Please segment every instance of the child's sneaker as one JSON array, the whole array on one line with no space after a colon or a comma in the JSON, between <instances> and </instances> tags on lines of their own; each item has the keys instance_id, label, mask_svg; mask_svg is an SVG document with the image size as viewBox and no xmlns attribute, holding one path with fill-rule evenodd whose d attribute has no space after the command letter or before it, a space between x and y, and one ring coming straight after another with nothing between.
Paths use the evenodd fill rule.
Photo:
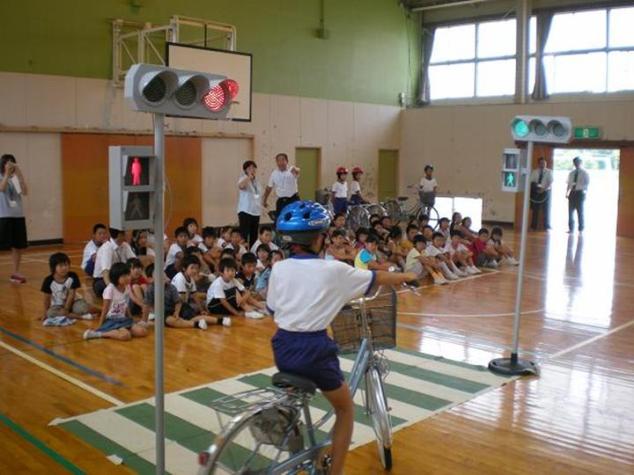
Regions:
<instances>
[{"instance_id":1,"label":"child's sneaker","mask_svg":"<svg viewBox=\"0 0 634 475\"><path fill-rule=\"evenodd\" d=\"M226 327L231 327L231 318L229 317L222 317L221 320L221 324Z\"/></svg>"},{"instance_id":2,"label":"child's sneaker","mask_svg":"<svg viewBox=\"0 0 634 475\"><path fill-rule=\"evenodd\" d=\"M83 320L93 320L93 315L89 313L88 313L81 315L80 319L81 318Z\"/></svg>"},{"instance_id":3,"label":"child's sneaker","mask_svg":"<svg viewBox=\"0 0 634 475\"><path fill-rule=\"evenodd\" d=\"M200 320L196 322L196 324L197 327L202 330L206 330L208 327L208 326L207 322L203 319Z\"/></svg>"},{"instance_id":4,"label":"child's sneaker","mask_svg":"<svg viewBox=\"0 0 634 475\"><path fill-rule=\"evenodd\" d=\"M101 338L102 336L101 332L95 330L89 329L83 333L83 339L85 340Z\"/></svg>"},{"instance_id":5,"label":"child's sneaker","mask_svg":"<svg viewBox=\"0 0 634 475\"><path fill-rule=\"evenodd\" d=\"M512 266L517 266L519 265L519 261L513 257L509 257L507 260L509 264L514 265Z\"/></svg>"},{"instance_id":6,"label":"child's sneaker","mask_svg":"<svg viewBox=\"0 0 634 475\"><path fill-rule=\"evenodd\" d=\"M435 277L434 279L434 283L437 285L444 285L448 284L448 281L443 277Z\"/></svg>"},{"instance_id":7,"label":"child's sneaker","mask_svg":"<svg viewBox=\"0 0 634 475\"><path fill-rule=\"evenodd\" d=\"M260 319L264 318L264 315L261 313L257 311L250 311L245 313L245 317L252 319Z\"/></svg>"},{"instance_id":8,"label":"child's sneaker","mask_svg":"<svg viewBox=\"0 0 634 475\"><path fill-rule=\"evenodd\" d=\"M154 321L155 319L155 314L153 313L149 313L148 316L148 321Z\"/></svg>"},{"instance_id":9,"label":"child's sneaker","mask_svg":"<svg viewBox=\"0 0 634 475\"><path fill-rule=\"evenodd\" d=\"M497 269L498 267L498 262L494 260L491 260L484 266L493 269Z\"/></svg>"},{"instance_id":10,"label":"child's sneaker","mask_svg":"<svg viewBox=\"0 0 634 475\"><path fill-rule=\"evenodd\" d=\"M470 274L469 273L458 268L453 272L459 277L466 277Z\"/></svg>"},{"instance_id":11,"label":"child's sneaker","mask_svg":"<svg viewBox=\"0 0 634 475\"><path fill-rule=\"evenodd\" d=\"M18 284L24 284L27 282L25 277L23 275L15 273L10 276L10 282Z\"/></svg>"},{"instance_id":12,"label":"child's sneaker","mask_svg":"<svg viewBox=\"0 0 634 475\"><path fill-rule=\"evenodd\" d=\"M471 266L471 269L474 275L476 274L480 274L483 272L479 269L474 265L475 266Z\"/></svg>"}]
</instances>

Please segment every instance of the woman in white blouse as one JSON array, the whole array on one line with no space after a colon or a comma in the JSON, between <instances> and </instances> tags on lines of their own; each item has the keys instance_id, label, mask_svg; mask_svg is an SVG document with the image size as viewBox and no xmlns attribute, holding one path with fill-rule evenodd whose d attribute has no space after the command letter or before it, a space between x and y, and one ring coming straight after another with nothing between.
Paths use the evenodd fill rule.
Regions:
<instances>
[{"instance_id":1,"label":"woman in white blouse","mask_svg":"<svg viewBox=\"0 0 634 475\"><path fill-rule=\"evenodd\" d=\"M243 163L243 172L238 181L239 196L237 209L238 213L240 231L244 239L249 243L249 248L257 240L261 210L261 187L256 178L257 164L253 161L249 160Z\"/></svg>"}]
</instances>

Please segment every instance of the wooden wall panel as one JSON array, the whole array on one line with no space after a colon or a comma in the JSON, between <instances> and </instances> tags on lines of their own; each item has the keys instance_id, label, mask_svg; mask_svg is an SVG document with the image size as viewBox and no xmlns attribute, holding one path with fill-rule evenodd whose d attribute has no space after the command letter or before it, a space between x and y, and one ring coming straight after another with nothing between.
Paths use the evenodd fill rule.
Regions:
<instances>
[{"instance_id":1,"label":"wooden wall panel","mask_svg":"<svg viewBox=\"0 0 634 475\"><path fill-rule=\"evenodd\" d=\"M634 237L634 146L621 147L620 161L619 184L619 194L617 224L617 236L626 237Z\"/></svg>"},{"instance_id":2,"label":"wooden wall panel","mask_svg":"<svg viewBox=\"0 0 634 475\"><path fill-rule=\"evenodd\" d=\"M89 239L92 225L97 222L108 224L108 146L113 145L152 145L152 136L96 134L62 134L62 135L63 238L65 242L81 242ZM166 197L166 231L169 237L186 216L192 216L201 221L201 139L194 137L166 137L166 172L169 183L168 193Z\"/></svg>"}]
</instances>

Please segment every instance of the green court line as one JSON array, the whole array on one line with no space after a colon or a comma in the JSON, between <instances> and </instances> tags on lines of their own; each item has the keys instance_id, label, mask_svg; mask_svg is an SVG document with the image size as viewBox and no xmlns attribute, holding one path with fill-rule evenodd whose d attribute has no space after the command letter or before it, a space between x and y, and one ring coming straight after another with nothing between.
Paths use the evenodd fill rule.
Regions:
<instances>
[{"instance_id":1,"label":"green court line","mask_svg":"<svg viewBox=\"0 0 634 475\"><path fill-rule=\"evenodd\" d=\"M72 420L58 425L72 433L77 437L102 452L105 456L116 455L123 459L123 464L137 473L141 475L151 475L155 474L155 465L151 463L124 447L95 431L84 424L76 420Z\"/></svg>"},{"instance_id":2,"label":"green court line","mask_svg":"<svg viewBox=\"0 0 634 475\"><path fill-rule=\"evenodd\" d=\"M453 404L453 402L415 391L395 385L384 382L383 384L388 400L388 407L389 405L389 400L392 399L431 411L435 411L451 404ZM393 427L405 422L407 421L398 418L391 414L391 418ZM343 372L346 377L348 377L350 373Z\"/></svg>"},{"instance_id":3,"label":"green court line","mask_svg":"<svg viewBox=\"0 0 634 475\"><path fill-rule=\"evenodd\" d=\"M448 375L435 371L424 369L414 365L397 362L389 360L389 366L390 370L406 376L451 388L473 394L489 387L490 385L473 381L458 377ZM344 358L354 361L353 357L344 356Z\"/></svg>"},{"instance_id":4,"label":"green court line","mask_svg":"<svg viewBox=\"0 0 634 475\"><path fill-rule=\"evenodd\" d=\"M0 422L4 423L7 427L52 459L71 473L79 475L85 474L85 472L47 445L42 441L31 434L21 426L4 415L0 413Z\"/></svg>"},{"instance_id":5,"label":"green court line","mask_svg":"<svg viewBox=\"0 0 634 475\"><path fill-rule=\"evenodd\" d=\"M271 377L265 374L256 374L254 375L246 376L239 379L239 381L258 387L269 387L271 384ZM372 428L372 423L365 412L365 407L355 404L354 407L355 412L354 421ZM317 393L311 400L309 405L325 411L331 410L331 405L321 393ZM407 421L392 415L391 417L393 426L399 425Z\"/></svg>"},{"instance_id":6,"label":"green court line","mask_svg":"<svg viewBox=\"0 0 634 475\"><path fill-rule=\"evenodd\" d=\"M175 442L191 451L195 454L208 449L217 434L193 424L170 413L165 411L165 437ZM154 407L146 402L135 405L115 410L115 412L148 429L154 431L155 424ZM228 455L233 456L230 461L225 461L233 470L237 470L251 454L250 450L236 443L232 443ZM266 466L271 462L259 453L255 461L258 466ZM210 410L209 417L215 417Z\"/></svg>"},{"instance_id":7,"label":"green court line","mask_svg":"<svg viewBox=\"0 0 634 475\"><path fill-rule=\"evenodd\" d=\"M423 359L440 362L441 363L464 368L478 372L482 372L492 375L494 374L484 366L471 364L445 358L441 356L437 356L421 353L414 350L398 347L391 350L401 353L418 357ZM496 375L495 376L510 378L513 376Z\"/></svg>"}]
</instances>

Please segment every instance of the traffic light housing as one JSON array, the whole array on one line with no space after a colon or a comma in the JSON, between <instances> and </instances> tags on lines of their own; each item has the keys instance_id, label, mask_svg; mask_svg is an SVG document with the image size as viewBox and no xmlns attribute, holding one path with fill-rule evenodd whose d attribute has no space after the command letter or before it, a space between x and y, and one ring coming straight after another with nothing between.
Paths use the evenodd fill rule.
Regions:
<instances>
[{"instance_id":1,"label":"traffic light housing","mask_svg":"<svg viewBox=\"0 0 634 475\"><path fill-rule=\"evenodd\" d=\"M154 211L154 195L156 191L156 165L152 147L140 146L110 146L109 151L109 191L110 213L110 226L119 229L147 229L153 227Z\"/></svg>"},{"instance_id":2,"label":"traffic light housing","mask_svg":"<svg viewBox=\"0 0 634 475\"><path fill-rule=\"evenodd\" d=\"M232 103L239 91L239 84L234 80L221 75L182 70L155 65L145 64L135 64L129 70L125 77L124 96L134 110L145 112L159 113L171 116L208 119L225 119Z\"/></svg>"},{"instance_id":3,"label":"traffic light housing","mask_svg":"<svg viewBox=\"0 0 634 475\"><path fill-rule=\"evenodd\" d=\"M501 187L502 191L511 192L517 192L523 190L524 182L527 169L526 152L523 150L513 148L504 150L502 158Z\"/></svg>"},{"instance_id":4,"label":"traffic light housing","mask_svg":"<svg viewBox=\"0 0 634 475\"><path fill-rule=\"evenodd\" d=\"M564 117L540 116L516 116L511 123L511 132L515 141L520 142L526 142L530 141L540 143L551 143L555 144L568 143L572 140L573 128L570 118Z\"/></svg>"}]
</instances>

